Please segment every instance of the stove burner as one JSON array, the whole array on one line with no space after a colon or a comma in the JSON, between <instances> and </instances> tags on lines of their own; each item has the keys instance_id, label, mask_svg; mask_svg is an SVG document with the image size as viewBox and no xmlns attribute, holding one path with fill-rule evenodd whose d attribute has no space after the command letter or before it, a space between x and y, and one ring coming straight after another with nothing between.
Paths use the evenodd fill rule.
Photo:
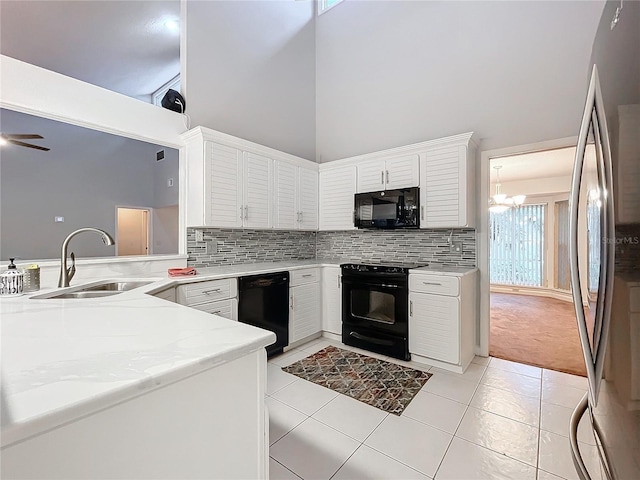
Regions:
<instances>
[{"instance_id":1,"label":"stove burner","mask_svg":"<svg viewBox=\"0 0 640 480\"><path fill-rule=\"evenodd\" d=\"M341 267L346 270L361 272L382 273L394 273L407 274L410 269L412 269L426 266L429 265L425 263L423 264L342 264Z\"/></svg>"}]
</instances>

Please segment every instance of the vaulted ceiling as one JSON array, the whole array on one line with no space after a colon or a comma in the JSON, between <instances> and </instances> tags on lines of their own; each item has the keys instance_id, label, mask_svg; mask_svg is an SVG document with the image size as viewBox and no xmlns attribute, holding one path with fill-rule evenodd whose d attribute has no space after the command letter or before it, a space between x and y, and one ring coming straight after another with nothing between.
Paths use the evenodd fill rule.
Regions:
<instances>
[{"instance_id":1,"label":"vaulted ceiling","mask_svg":"<svg viewBox=\"0 0 640 480\"><path fill-rule=\"evenodd\" d=\"M186 22L187 52L199 52L189 57L185 86L195 125L199 124L320 162L468 131L475 131L488 149L575 135L586 90L592 45L605 1L529 1L521 2L379 1L347 0L319 17L314 17L311 1L271 0L265 1L186 2L192 13ZM180 1L27 1L1 0L0 49L3 54L134 97L144 98L179 71L179 37L165 28L164 21L179 17ZM272 38L280 38L284 32L291 32L289 43L272 52ZM299 59L306 55L313 57L310 75L301 71ZM296 29L308 28L310 21L316 38L298 35ZM233 48L243 47L234 60Z\"/></svg>"}]
</instances>

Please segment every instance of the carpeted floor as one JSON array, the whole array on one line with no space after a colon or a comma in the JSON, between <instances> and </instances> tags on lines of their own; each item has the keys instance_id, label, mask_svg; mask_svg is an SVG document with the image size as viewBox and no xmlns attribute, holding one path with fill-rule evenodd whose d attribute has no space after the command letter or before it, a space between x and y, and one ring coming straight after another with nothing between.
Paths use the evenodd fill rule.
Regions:
<instances>
[{"instance_id":1,"label":"carpeted floor","mask_svg":"<svg viewBox=\"0 0 640 480\"><path fill-rule=\"evenodd\" d=\"M431 376L431 374L385 361L333 346L329 346L282 369L284 371L323 386L390 413L399 415Z\"/></svg>"},{"instance_id":2,"label":"carpeted floor","mask_svg":"<svg viewBox=\"0 0 640 480\"><path fill-rule=\"evenodd\" d=\"M578 375L586 376L583 356L580 344L573 303L546 297L497 293L492 292L490 297L491 307L490 330L490 355L504 359Z\"/></svg>"}]
</instances>

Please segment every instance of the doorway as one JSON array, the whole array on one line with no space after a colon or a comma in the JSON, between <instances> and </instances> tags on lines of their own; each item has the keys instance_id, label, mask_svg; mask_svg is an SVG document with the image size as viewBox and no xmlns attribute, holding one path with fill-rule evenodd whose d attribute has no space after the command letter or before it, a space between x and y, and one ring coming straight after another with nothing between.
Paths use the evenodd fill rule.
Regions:
<instances>
[{"instance_id":1,"label":"doorway","mask_svg":"<svg viewBox=\"0 0 640 480\"><path fill-rule=\"evenodd\" d=\"M586 375L571 293L567 288L568 266L567 238L565 224L575 148L571 147L493 158L489 159L490 179L489 191L490 205L488 215L489 331L489 354L499 358L579 375Z\"/></svg>"},{"instance_id":2,"label":"doorway","mask_svg":"<svg viewBox=\"0 0 640 480\"><path fill-rule=\"evenodd\" d=\"M150 241L150 224L151 212L149 208L126 207L116 207L116 256L148 255L152 253L149 249Z\"/></svg>"}]
</instances>

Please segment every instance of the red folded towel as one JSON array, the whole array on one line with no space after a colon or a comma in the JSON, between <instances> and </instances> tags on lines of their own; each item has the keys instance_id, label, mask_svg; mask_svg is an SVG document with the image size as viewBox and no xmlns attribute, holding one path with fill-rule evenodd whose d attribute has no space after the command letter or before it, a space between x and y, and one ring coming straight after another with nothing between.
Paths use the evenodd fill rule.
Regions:
<instances>
[{"instance_id":1,"label":"red folded towel","mask_svg":"<svg viewBox=\"0 0 640 480\"><path fill-rule=\"evenodd\" d=\"M169 268L168 270L168 274L170 277L185 276L196 275L197 273L196 269L192 267L187 267L183 268Z\"/></svg>"}]
</instances>

